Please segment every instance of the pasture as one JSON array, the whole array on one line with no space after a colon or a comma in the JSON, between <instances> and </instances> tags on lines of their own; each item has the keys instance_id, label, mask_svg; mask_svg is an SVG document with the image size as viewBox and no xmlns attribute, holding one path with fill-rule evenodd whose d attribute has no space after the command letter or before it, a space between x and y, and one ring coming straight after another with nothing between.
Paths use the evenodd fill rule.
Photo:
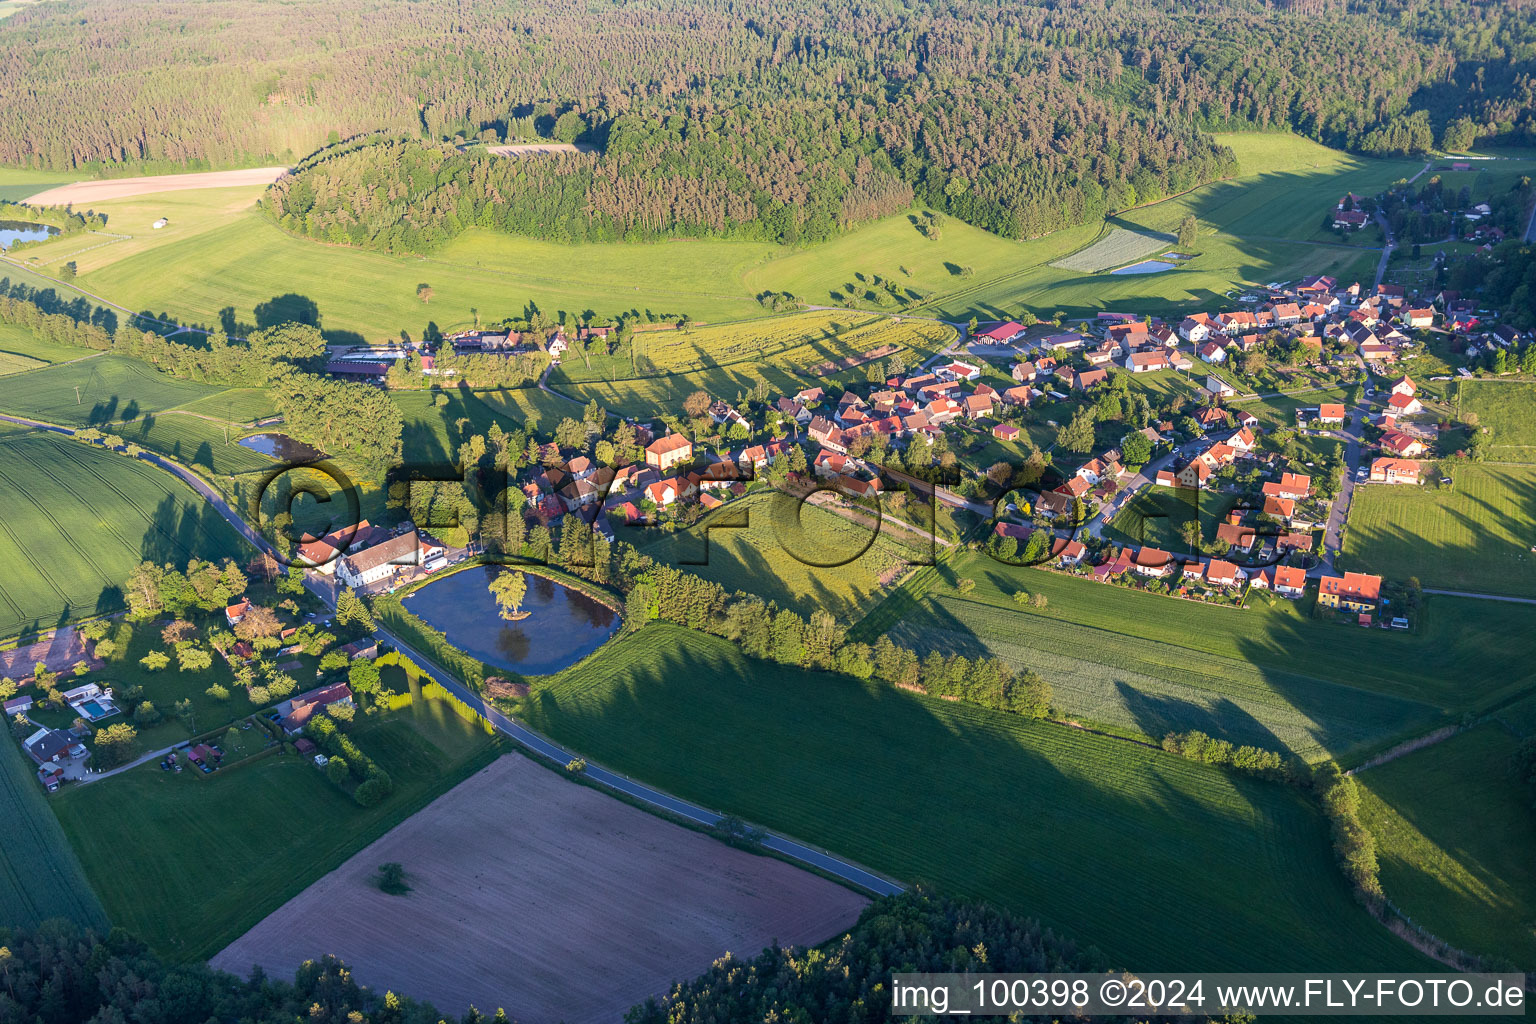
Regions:
<instances>
[{"instance_id":1,"label":"pasture","mask_svg":"<svg viewBox=\"0 0 1536 1024\"><path fill-rule=\"evenodd\" d=\"M1141 969L1283 969L1423 966L1423 961L1353 904L1332 858L1322 820L1302 795L1123 742L830 674L810 673L747 659L732 644L679 628L656 624L605 648L579 668L536 688L524 709L529 723L596 760L683 797L820 845L909 883L928 883L956 896L982 898L1041 919L1045 925ZM1201 907L1198 914L1168 913L1180 905Z\"/></svg>"},{"instance_id":2,"label":"pasture","mask_svg":"<svg viewBox=\"0 0 1536 1024\"><path fill-rule=\"evenodd\" d=\"M867 901L848 889L783 862L736 849L566 779L526 756L502 757L400 824L294 898L213 958L213 966L243 975L258 964L272 976L285 977L323 951L344 958L360 984L425 1000L441 1008L505 1008L512 1019L597 1024L620 1020L630 1007L665 992L676 979L701 973L725 950L748 955L771 944L818 945L852 924ZM403 897L383 894L371 880L386 861L404 864L411 891Z\"/></svg>"},{"instance_id":3,"label":"pasture","mask_svg":"<svg viewBox=\"0 0 1536 1024\"><path fill-rule=\"evenodd\" d=\"M1185 522L1199 519L1202 538L1207 541L1214 539L1217 527L1236 502L1231 495L1154 486L1144 490L1124 506L1104 529L1104 536L1117 543L1139 545L1148 544L1163 550L1184 553L1191 551L1182 533Z\"/></svg>"},{"instance_id":4,"label":"pasture","mask_svg":"<svg viewBox=\"0 0 1536 1024\"><path fill-rule=\"evenodd\" d=\"M1536 596L1536 498L1536 468L1464 464L1450 469L1453 486L1371 485L1356 489L1344 539L1344 551L1353 567L1399 579L1415 576L1427 587L1520 596Z\"/></svg>"},{"instance_id":5,"label":"pasture","mask_svg":"<svg viewBox=\"0 0 1536 1024\"><path fill-rule=\"evenodd\" d=\"M1221 608L1110 586L1051 572L1006 566L983 555L967 553L941 567L942 582L888 629L893 638L925 651L930 647L973 655L990 651L1017 665L1034 668L1052 683L1059 712L1123 733L1158 740L1169 730L1192 728L1272 749L1286 746L1310 760L1326 754L1356 760L1404 733L1433 725L1446 713L1488 707L1536 684L1536 670L1510 669L1536 650L1531 608L1441 597L1429 598L1419 632L1408 634L1350 629L1310 618L1307 602L1253 594L1246 609ZM1048 598L1045 609L1021 608L1011 597L1019 589ZM976 580L975 590L961 598L952 585L960 576Z\"/></svg>"},{"instance_id":6,"label":"pasture","mask_svg":"<svg viewBox=\"0 0 1536 1024\"><path fill-rule=\"evenodd\" d=\"M152 763L106 780L63 791L54 801L55 811L88 876L101 892L111 921L136 933L164 958L187 962L206 959L405 818L491 762L500 751L500 740L459 717L439 701L418 701L409 708L381 716L359 717L352 733L358 745L394 778L394 793L376 807L362 808L304 758L292 755L268 756L205 776L197 772L165 773Z\"/></svg>"},{"instance_id":7,"label":"pasture","mask_svg":"<svg viewBox=\"0 0 1536 1024\"><path fill-rule=\"evenodd\" d=\"M1490 429L1492 433L1490 458L1499 461L1530 461L1526 456L1536 445L1536 383L1521 383L1501 381L1460 382L1458 391L1459 413L1463 416L1470 413L1477 414L1479 426Z\"/></svg>"},{"instance_id":8,"label":"pasture","mask_svg":"<svg viewBox=\"0 0 1536 1024\"><path fill-rule=\"evenodd\" d=\"M5 637L124 607L119 586L141 560L184 562L193 555L209 559L243 555L243 540L188 488L167 473L138 460L49 434L31 433L0 436L0 563L7 567L0 581L0 637Z\"/></svg>"},{"instance_id":9,"label":"pasture","mask_svg":"<svg viewBox=\"0 0 1536 1024\"><path fill-rule=\"evenodd\" d=\"M622 529L619 536L662 564L678 567L731 590L741 590L809 616L818 609L828 610L843 624L855 621L882 597L881 575L895 573L916 557L930 557L918 536L887 526L878 534L833 512L777 492L756 494L717 510L690 529L667 533L652 529Z\"/></svg>"},{"instance_id":10,"label":"pasture","mask_svg":"<svg viewBox=\"0 0 1536 1024\"><path fill-rule=\"evenodd\" d=\"M105 914L51 810L32 763L10 736L0 736L0 820L5 821L5 841L0 844L0 919L9 927L33 927L50 918L64 917L86 927L104 930L107 924Z\"/></svg>"},{"instance_id":11,"label":"pasture","mask_svg":"<svg viewBox=\"0 0 1536 1024\"><path fill-rule=\"evenodd\" d=\"M1536 962L1536 866L1529 852L1536 847L1536 820L1526 788L1510 774L1510 759L1520 741L1499 722L1486 722L1447 740L1361 773L1362 820L1376 838L1382 888L1409 917L1452 945L1472 953L1502 957L1523 968Z\"/></svg>"}]
</instances>

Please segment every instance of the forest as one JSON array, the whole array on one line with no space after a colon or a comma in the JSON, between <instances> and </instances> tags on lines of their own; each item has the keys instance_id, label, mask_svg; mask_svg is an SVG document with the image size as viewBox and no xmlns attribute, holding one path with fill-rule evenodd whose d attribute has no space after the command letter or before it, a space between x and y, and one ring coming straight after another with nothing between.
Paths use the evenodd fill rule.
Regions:
<instances>
[{"instance_id":1,"label":"forest","mask_svg":"<svg viewBox=\"0 0 1536 1024\"><path fill-rule=\"evenodd\" d=\"M304 161L269 197L270 214L295 233L393 251L427 251L472 224L567 241L705 234L792 241L819 241L849 226L920 202L1008 237L1033 236L1166 196L1232 172L1232 158L1206 132L1288 128L1331 145L1379 155L1532 138L1536 28L1518 0L1420 5L1407 0L1177 3L1122 0L918 0L888 5L652 0L579 9L543 1L467 5L431 0L282 5L258 0L166 0L148 9L143 0L67 0L23 9L1 27L0 163L104 173ZM516 160L490 155L475 143L531 139L583 143L583 152ZM77 88L84 67L94 87Z\"/></svg>"}]
</instances>

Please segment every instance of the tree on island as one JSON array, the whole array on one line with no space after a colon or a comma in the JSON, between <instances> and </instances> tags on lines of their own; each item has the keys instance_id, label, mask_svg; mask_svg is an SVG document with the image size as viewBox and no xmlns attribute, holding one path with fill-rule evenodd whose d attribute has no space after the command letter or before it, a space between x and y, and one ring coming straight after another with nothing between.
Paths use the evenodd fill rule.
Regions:
<instances>
[{"instance_id":1,"label":"tree on island","mask_svg":"<svg viewBox=\"0 0 1536 1024\"><path fill-rule=\"evenodd\" d=\"M515 621L525 617L529 614L521 611L521 605L526 596L527 584L523 572L510 571L502 574L492 581L489 588L499 607L501 617L510 621Z\"/></svg>"}]
</instances>

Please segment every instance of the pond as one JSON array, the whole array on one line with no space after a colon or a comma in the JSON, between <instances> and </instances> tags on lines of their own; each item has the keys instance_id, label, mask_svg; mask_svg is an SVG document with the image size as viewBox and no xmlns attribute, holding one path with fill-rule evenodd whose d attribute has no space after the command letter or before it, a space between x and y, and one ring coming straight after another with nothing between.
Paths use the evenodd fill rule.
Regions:
<instances>
[{"instance_id":1,"label":"pond","mask_svg":"<svg viewBox=\"0 0 1536 1024\"><path fill-rule=\"evenodd\" d=\"M1174 268L1177 264L1169 261L1152 259L1143 261L1111 271L1112 275L1149 274L1162 272Z\"/></svg>"},{"instance_id":2,"label":"pond","mask_svg":"<svg viewBox=\"0 0 1536 1024\"><path fill-rule=\"evenodd\" d=\"M238 445L286 463L306 463L324 458L324 453L306 444L280 433L262 433L252 435L239 440Z\"/></svg>"},{"instance_id":3,"label":"pond","mask_svg":"<svg viewBox=\"0 0 1536 1024\"><path fill-rule=\"evenodd\" d=\"M19 242L40 241L58 233L57 229L50 226L20 221L0 220L0 249L7 249Z\"/></svg>"},{"instance_id":4,"label":"pond","mask_svg":"<svg viewBox=\"0 0 1536 1024\"><path fill-rule=\"evenodd\" d=\"M429 625L443 632L453 646L486 663L526 675L548 674L569 667L597 649L616 632L620 624L619 615L605 605L542 576L526 573L527 593L521 607L528 617L514 622L503 619L488 585L499 575L510 570L495 566L475 566L430 583L403 598L405 607Z\"/></svg>"}]
</instances>

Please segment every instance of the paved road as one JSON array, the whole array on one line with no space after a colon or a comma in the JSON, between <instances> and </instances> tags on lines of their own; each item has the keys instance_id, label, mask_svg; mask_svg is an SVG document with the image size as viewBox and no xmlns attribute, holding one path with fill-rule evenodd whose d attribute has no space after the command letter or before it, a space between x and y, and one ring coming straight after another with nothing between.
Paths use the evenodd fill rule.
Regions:
<instances>
[{"instance_id":1,"label":"paved road","mask_svg":"<svg viewBox=\"0 0 1536 1024\"><path fill-rule=\"evenodd\" d=\"M376 636L407 654L437 682L464 703L484 716L499 730L533 752L562 767L580 755L562 747L495 708L432 663L430 659L381 627ZM769 832L761 844L766 848L811 865L879 895L890 895L905 891L905 887L828 853ZM623 775L588 762L585 772L586 777L650 805L706 826L712 826L724 818L721 814L637 782Z\"/></svg>"},{"instance_id":2,"label":"paved road","mask_svg":"<svg viewBox=\"0 0 1536 1024\"><path fill-rule=\"evenodd\" d=\"M1308 575L1322 575L1325 568L1329 574L1336 573L1332 561L1342 547L1342 536L1352 502L1356 473L1360 465L1363 422L1370 414L1371 408L1364 403L1350 411L1351 425L1331 432L1342 437L1346 440L1343 480L1329 514L1325 529L1322 558L1320 563Z\"/></svg>"},{"instance_id":3,"label":"paved road","mask_svg":"<svg viewBox=\"0 0 1536 1024\"><path fill-rule=\"evenodd\" d=\"M1374 216L1375 221L1383 231L1385 242L1376 272L1372 289L1373 296L1382 283L1394 245L1390 224L1378 211Z\"/></svg>"},{"instance_id":4,"label":"paved road","mask_svg":"<svg viewBox=\"0 0 1536 1024\"><path fill-rule=\"evenodd\" d=\"M1450 590L1424 588L1422 593L1446 596L1452 596L1475 599L1530 605L1536 605L1536 599Z\"/></svg>"}]
</instances>

